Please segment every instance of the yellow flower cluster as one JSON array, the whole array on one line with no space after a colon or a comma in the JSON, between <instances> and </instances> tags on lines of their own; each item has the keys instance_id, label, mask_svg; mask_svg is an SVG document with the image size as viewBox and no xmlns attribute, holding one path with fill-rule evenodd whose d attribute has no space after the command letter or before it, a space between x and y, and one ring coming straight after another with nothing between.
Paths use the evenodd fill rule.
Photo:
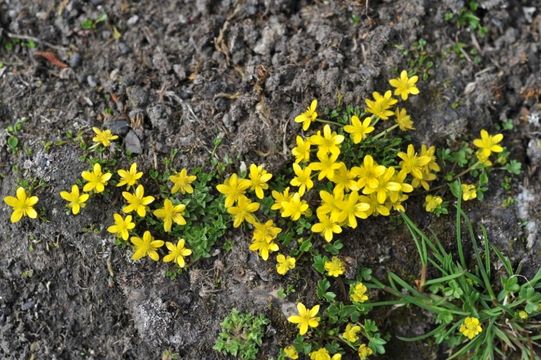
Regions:
<instances>
[{"instance_id":1,"label":"yellow flower cluster","mask_svg":"<svg viewBox=\"0 0 541 360\"><path fill-rule=\"evenodd\" d=\"M471 340L483 331L481 324L478 318L474 317L466 317L463 321L463 322L459 329L460 333L461 333L469 339Z\"/></svg>"},{"instance_id":2,"label":"yellow flower cluster","mask_svg":"<svg viewBox=\"0 0 541 360\"><path fill-rule=\"evenodd\" d=\"M408 199L408 194L420 186L429 191L431 181L436 179L435 173L440 171L435 155L435 147L421 146L420 151L416 151L413 145L409 144L406 152L400 152L396 155L401 160L398 167L380 165L369 153L365 155L361 164L348 168L344 162L338 161L340 153L340 144L345 138L331 130L329 125L324 125L323 133L319 132L306 139L297 136L297 146L291 151L296 158L293 169L296 176L291 180L290 185L299 191L290 194L290 187L282 193L272 191L276 202L272 209L281 210L282 217L290 217L295 221L309 211L308 204L301 198L315 186L312 179L316 174L319 181L328 180L333 186L333 191L319 190L320 203L316 209L317 221L312 227L312 231L319 234L329 243L335 235L341 233L344 227L356 228L359 224L357 220L379 215L388 216L392 210L404 211L403 203ZM353 142L362 139L372 129L365 127L361 132L352 132ZM317 160L310 162L310 149L311 145L317 145L316 156ZM353 116L352 124L357 120ZM308 163L302 168L302 163Z\"/></svg>"},{"instance_id":3,"label":"yellow flower cluster","mask_svg":"<svg viewBox=\"0 0 541 360\"><path fill-rule=\"evenodd\" d=\"M357 345L358 340L359 342L359 337L358 333L362 330L360 325L348 323L342 334L342 338L347 342L353 346L358 346L358 354L360 359L363 360L367 359L371 355L373 354L373 350L365 344L361 343Z\"/></svg>"},{"instance_id":4,"label":"yellow flower cluster","mask_svg":"<svg viewBox=\"0 0 541 360\"><path fill-rule=\"evenodd\" d=\"M228 213L232 216L234 228L238 227L245 222L251 225L253 229L252 237L252 241L249 247L250 250L258 253L263 260L268 260L270 253L279 251L279 246L275 241L278 235L283 230L276 225L272 219L265 222L260 222L255 214L260 208L260 203L257 201L265 198L265 191L269 189L268 183L272 177L272 174L265 170L263 165L250 164L248 178L243 178L236 174L232 174L221 184L217 185L217 191L224 195L224 204ZM285 275L287 272L295 267L295 258L281 254L278 254L276 258L277 262L276 271L281 275ZM248 197L249 193L253 193L258 200L253 201Z\"/></svg>"},{"instance_id":5,"label":"yellow flower cluster","mask_svg":"<svg viewBox=\"0 0 541 360\"><path fill-rule=\"evenodd\" d=\"M114 224L108 227L107 231L126 241L129 239L133 246L132 260L138 260L147 256L154 261L158 261L160 256L157 250L165 245L169 253L163 257L163 263L173 262L181 268L185 267L186 263L185 258L192 254L192 250L188 249L184 239L178 239L177 243L155 239L149 230L145 230L142 237L136 235L130 236L130 231L136 228L132 215L121 216L121 214L113 213ZM133 192L123 191L122 195L126 202L122 209L123 213L127 214L136 213L138 217L142 218L146 217L148 208L155 200L155 196L145 196L145 190L143 185L137 183L143 174L137 172L137 167L135 163L128 170L119 170L120 181L116 186L124 186L128 189L137 185ZM187 224L183 214L186 208L186 204L178 203L176 199L164 198L162 207L154 210L152 214L162 222L164 233L170 233L174 224L181 226ZM172 195L178 192L185 193L193 193L191 183L196 180L196 176L190 175L183 169L169 178L173 185L171 189Z\"/></svg>"},{"instance_id":6,"label":"yellow flower cluster","mask_svg":"<svg viewBox=\"0 0 541 360\"><path fill-rule=\"evenodd\" d=\"M125 214L113 213L113 224L106 228L108 232L125 241L129 239L133 247L132 260L138 260L147 256L157 262L160 258L157 250L165 245L169 252L163 258L163 262L174 262L182 269L185 265L185 258L193 253L187 248L184 239L178 239L177 243L155 239L149 230L144 230L142 237L135 234L130 235L135 229L137 224L134 220L135 213L141 220L147 216L150 205L156 200L154 196L145 195L145 187L137 182L143 177L143 172L138 172L136 163L132 163L129 169L121 169L117 171L118 177L117 187L125 187L127 191L122 191L122 197L126 200L121 212ZM71 192L63 191L59 195L68 202L67 206L75 216L84 206L92 193L103 193L112 177L111 172L103 172L100 163L95 163L90 171L83 171L81 175L85 183L82 194L77 184L72 186ZM185 225L186 221L183 215L187 205L178 202L176 199L164 198L163 206L152 211L153 215L162 222L164 233L170 233L173 225ZM196 176L188 175L186 168L169 177L172 183L171 193L193 193L191 183L196 180ZM110 132L102 132L98 129L94 129L96 136L93 140L107 146L112 139ZM28 216L34 215L30 212Z\"/></svg>"},{"instance_id":7,"label":"yellow flower cluster","mask_svg":"<svg viewBox=\"0 0 541 360\"><path fill-rule=\"evenodd\" d=\"M293 176L289 181L289 186L282 190L272 189L271 194L274 201L270 208L279 213L281 217L295 221L315 213L317 219L311 225L310 230L330 242L347 227L356 229L359 220L378 215L389 216L392 210L404 211L404 202L415 188L421 187L428 190L440 169L436 162L435 147L422 145L417 151L411 143L405 152L398 152L396 162L398 166L386 166L377 162L370 153L366 153L360 163L349 166L341 157L343 143L350 140L354 144L359 144L372 137L376 139L396 128L406 131L414 128L413 123L405 108L397 107L399 100L393 97L393 91L389 90L382 94L374 92L371 99L367 99L365 114L351 116L350 123L344 126L324 120L318 119L317 100L313 100L306 111L295 117L294 121L301 124L305 133L317 121L327 122L322 128L310 134L296 136L295 145L291 151L294 161L292 165ZM261 206L260 202L269 188L268 182L273 177L261 165L251 164L247 178L232 173L217 189L224 197L224 204L233 221L233 226L237 227L246 222L253 228L252 244L248 247L264 260L268 259L270 254L281 250L276 238L282 230L271 219L259 220L256 215ZM404 100L419 93L416 76L409 77L406 71L402 71L399 77L390 81L394 94ZM282 254L276 254L276 271L282 276L295 267L295 258ZM328 276L339 276L345 272L345 265L336 257L324 263ZM388 120L394 117L397 122L377 135L372 135L378 122ZM313 212L310 205L316 205Z\"/></svg>"}]
</instances>

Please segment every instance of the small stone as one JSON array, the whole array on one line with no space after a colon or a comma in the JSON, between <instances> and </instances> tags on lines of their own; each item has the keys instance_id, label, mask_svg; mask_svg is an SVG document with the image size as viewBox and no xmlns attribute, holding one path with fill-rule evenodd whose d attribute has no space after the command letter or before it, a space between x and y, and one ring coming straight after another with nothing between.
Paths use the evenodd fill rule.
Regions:
<instances>
[{"instance_id":1,"label":"small stone","mask_svg":"<svg viewBox=\"0 0 541 360\"><path fill-rule=\"evenodd\" d=\"M81 62L81 56L79 53L76 53L72 54L69 60L69 64L71 68L75 68L79 66Z\"/></svg>"},{"instance_id":2,"label":"small stone","mask_svg":"<svg viewBox=\"0 0 541 360\"><path fill-rule=\"evenodd\" d=\"M97 86L97 82L95 78L93 76L89 75L86 79L87 83L90 87L95 88Z\"/></svg>"},{"instance_id":3,"label":"small stone","mask_svg":"<svg viewBox=\"0 0 541 360\"><path fill-rule=\"evenodd\" d=\"M143 149L140 141L136 134L133 130L129 130L124 139L124 143L125 149L128 152L132 154L141 154Z\"/></svg>"},{"instance_id":4,"label":"small stone","mask_svg":"<svg viewBox=\"0 0 541 360\"><path fill-rule=\"evenodd\" d=\"M112 133L117 135L124 136L129 132L130 128L130 127L127 121L121 120L112 120L104 123L104 126L112 131Z\"/></svg>"},{"instance_id":5,"label":"small stone","mask_svg":"<svg viewBox=\"0 0 541 360\"><path fill-rule=\"evenodd\" d=\"M131 53L132 50L125 42L121 41L118 44L118 48L119 52L123 55L127 55L127 54Z\"/></svg>"},{"instance_id":6,"label":"small stone","mask_svg":"<svg viewBox=\"0 0 541 360\"><path fill-rule=\"evenodd\" d=\"M183 66L178 64L174 64L176 65L173 65L173 69L179 80L182 81L186 79L187 75L185 70Z\"/></svg>"},{"instance_id":7,"label":"small stone","mask_svg":"<svg viewBox=\"0 0 541 360\"><path fill-rule=\"evenodd\" d=\"M131 26L135 25L138 21L139 19L138 15L134 15L130 17L127 22L127 25Z\"/></svg>"}]
</instances>

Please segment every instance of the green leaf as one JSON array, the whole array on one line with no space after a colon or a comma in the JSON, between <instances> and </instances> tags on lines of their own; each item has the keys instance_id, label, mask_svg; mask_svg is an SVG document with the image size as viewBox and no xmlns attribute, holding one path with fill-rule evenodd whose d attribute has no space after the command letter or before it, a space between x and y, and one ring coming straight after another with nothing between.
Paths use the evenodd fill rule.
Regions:
<instances>
[{"instance_id":1,"label":"green leaf","mask_svg":"<svg viewBox=\"0 0 541 360\"><path fill-rule=\"evenodd\" d=\"M324 274L325 272L325 266L324 268L325 263L328 259L327 257L319 255L315 255L313 258L313 268L318 272L321 274Z\"/></svg>"},{"instance_id":2,"label":"green leaf","mask_svg":"<svg viewBox=\"0 0 541 360\"><path fill-rule=\"evenodd\" d=\"M343 243L342 243L338 240L334 242L326 245L324 246L324 250L333 255L338 255L340 251L343 247Z\"/></svg>"},{"instance_id":3,"label":"green leaf","mask_svg":"<svg viewBox=\"0 0 541 360\"><path fill-rule=\"evenodd\" d=\"M520 175L522 171L522 164L519 162L515 160L510 160L505 166L505 170L509 173L515 175Z\"/></svg>"},{"instance_id":4,"label":"green leaf","mask_svg":"<svg viewBox=\"0 0 541 360\"><path fill-rule=\"evenodd\" d=\"M94 28L95 26L94 22L92 19L86 18L88 19L84 19L81 23L81 28L85 30L90 30Z\"/></svg>"},{"instance_id":5,"label":"green leaf","mask_svg":"<svg viewBox=\"0 0 541 360\"><path fill-rule=\"evenodd\" d=\"M17 137L13 136L9 136L7 140L7 143L11 151L13 152L16 150L19 143L19 141Z\"/></svg>"},{"instance_id":6,"label":"green leaf","mask_svg":"<svg viewBox=\"0 0 541 360\"><path fill-rule=\"evenodd\" d=\"M312 248L312 244L310 240L307 239L302 242L299 248L300 251L303 252L308 252Z\"/></svg>"}]
</instances>

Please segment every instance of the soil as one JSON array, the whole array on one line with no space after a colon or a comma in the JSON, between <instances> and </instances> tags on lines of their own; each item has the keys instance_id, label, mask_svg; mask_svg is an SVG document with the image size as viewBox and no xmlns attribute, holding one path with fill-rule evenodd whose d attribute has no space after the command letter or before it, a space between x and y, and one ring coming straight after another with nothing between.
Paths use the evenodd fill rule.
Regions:
<instances>
[{"instance_id":1,"label":"soil","mask_svg":"<svg viewBox=\"0 0 541 360\"><path fill-rule=\"evenodd\" d=\"M486 37L444 20L444 13L460 11L465 1L294 1L290 0L198 1L59 1L7 0L0 2L0 38L23 39L11 48L0 48L0 146L0 197L11 195L21 179L41 179L39 210L44 220L9 223L9 208L0 205L0 359L159 359L166 349L178 353L182 359L224 359L212 349L222 320L233 308L264 313L271 319L259 357L269 359L296 336L283 315L295 302L295 295L281 301L273 294L284 285L269 263L261 261L247 250L248 234L230 231L225 236L236 244L230 253L219 250L172 281L165 274L165 267L149 262L131 262L129 251L115 245L113 237L105 231L120 203L100 204L92 201L79 217L66 216L58 192L68 188L86 167L76 142L57 145L71 133L91 134L91 126L115 128L122 136L118 151L132 151L142 171L149 172L173 149L179 150L173 166L192 168L207 165L214 154L223 159L226 154L238 167L242 161L262 163L272 172L286 164L298 127L292 119L316 97L322 109L334 107L339 96L347 104L361 104L372 91L386 89L386 82L414 56L403 53L421 39L426 40L426 52L433 63L410 107L416 126L415 141L440 146L452 146L457 139L472 139L481 128L494 129L502 120L511 119L515 130L506 133L505 144L525 170L509 191L502 190L503 174L492 177L485 201L476 203L467 209L474 220L485 225L493 241L531 274L541 265L541 1L481 0L478 14L487 31ZM366 222L358 231L347 234L347 254L356 265L371 267L378 276L391 269L412 279L419 270L414 246L404 231L383 218ZM379 321L385 334L419 335L431 327L424 316L408 311L385 313ZM429 342L406 344L395 339L387 347L387 359L444 359L441 349ZM448 238L450 220L425 216L412 205L415 221ZM19 151L9 151L7 127L26 117L19 138ZM308 295L314 286L312 274L298 277L297 295ZM53 52L57 62L44 59L43 51ZM509 196L517 200L507 208L502 205ZM464 51L454 51L457 42L465 43ZM95 20L90 29L83 29L89 18ZM216 138L223 139L214 153Z\"/></svg>"}]
</instances>

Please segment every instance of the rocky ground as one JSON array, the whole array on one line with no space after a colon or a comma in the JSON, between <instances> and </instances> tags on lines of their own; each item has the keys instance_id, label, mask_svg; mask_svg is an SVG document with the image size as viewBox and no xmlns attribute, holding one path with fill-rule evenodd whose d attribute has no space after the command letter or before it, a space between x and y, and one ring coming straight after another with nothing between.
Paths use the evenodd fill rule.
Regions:
<instances>
[{"instance_id":1,"label":"rocky ground","mask_svg":"<svg viewBox=\"0 0 541 360\"><path fill-rule=\"evenodd\" d=\"M71 134L90 134L92 126L113 128L123 136L117 150L133 152L141 170L150 171L175 148L179 150L174 166L192 168L207 165L214 154L239 161L264 163L271 172L286 164L297 126L292 119L316 97L322 108L333 108L340 96L346 104L361 104L373 90L387 88L386 81L400 69L414 67L422 76L421 93L410 106L416 129L416 141L444 147L456 139L470 138L482 128L494 129L502 120L511 119L515 127L504 140L513 157L523 163L523 175L508 192L501 189L501 178L494 176L485 200L468 208L473 219L486 225L493 241L531 273L541 265L541 123L541 1L481 0L477 14L488 31L484 37L464 26L444 20L445 13L461 11L465 1L293 1L289 0L199 1L15 1L0 1L0 136L0 197L13 193L20 179L39 179L40 211L46 220L10 224L8 207L0 205L0 358L9 359L157 359L169 348L185 359L223 359L211 350L223 319L232 307L266 313L270 321L260 358L276 356L277 349L289 343L296 332L287 323L281 310L291 304L271 295L284 284L271 268L248 251L245 233L229 232L227 238L239 244L229 252L218 250L173 281L164 275L165 268L149 262L133 263L127 251L114 245L113 237L105 231L118 204L109 204L109 209L91 203L79 217L66 216L58 192L69 187L87 165L80 160L81 150L73 140L58 146ZM386 225L389 220L377 219L352 235L347 249L358 265L372 267L378 275L390 269L416 273L415 249L404 233ZM400 313L379 320L384 332L399 334L423 333L429 326L418 314ZM394 340L387 346L388 358L432 359L441 357L431 343L409 344ZM24 118L16 152L9 143L7 127ZM449 223L419 216L418 221L444 234ZM298 280L299 294L305 294L313 284ZM516 200L508 207L501 206L510 195ZM43 57L45 51L55 53L55 59ZM213 151L217 137L222 143Z\"/></svg>"}]
</instances>

